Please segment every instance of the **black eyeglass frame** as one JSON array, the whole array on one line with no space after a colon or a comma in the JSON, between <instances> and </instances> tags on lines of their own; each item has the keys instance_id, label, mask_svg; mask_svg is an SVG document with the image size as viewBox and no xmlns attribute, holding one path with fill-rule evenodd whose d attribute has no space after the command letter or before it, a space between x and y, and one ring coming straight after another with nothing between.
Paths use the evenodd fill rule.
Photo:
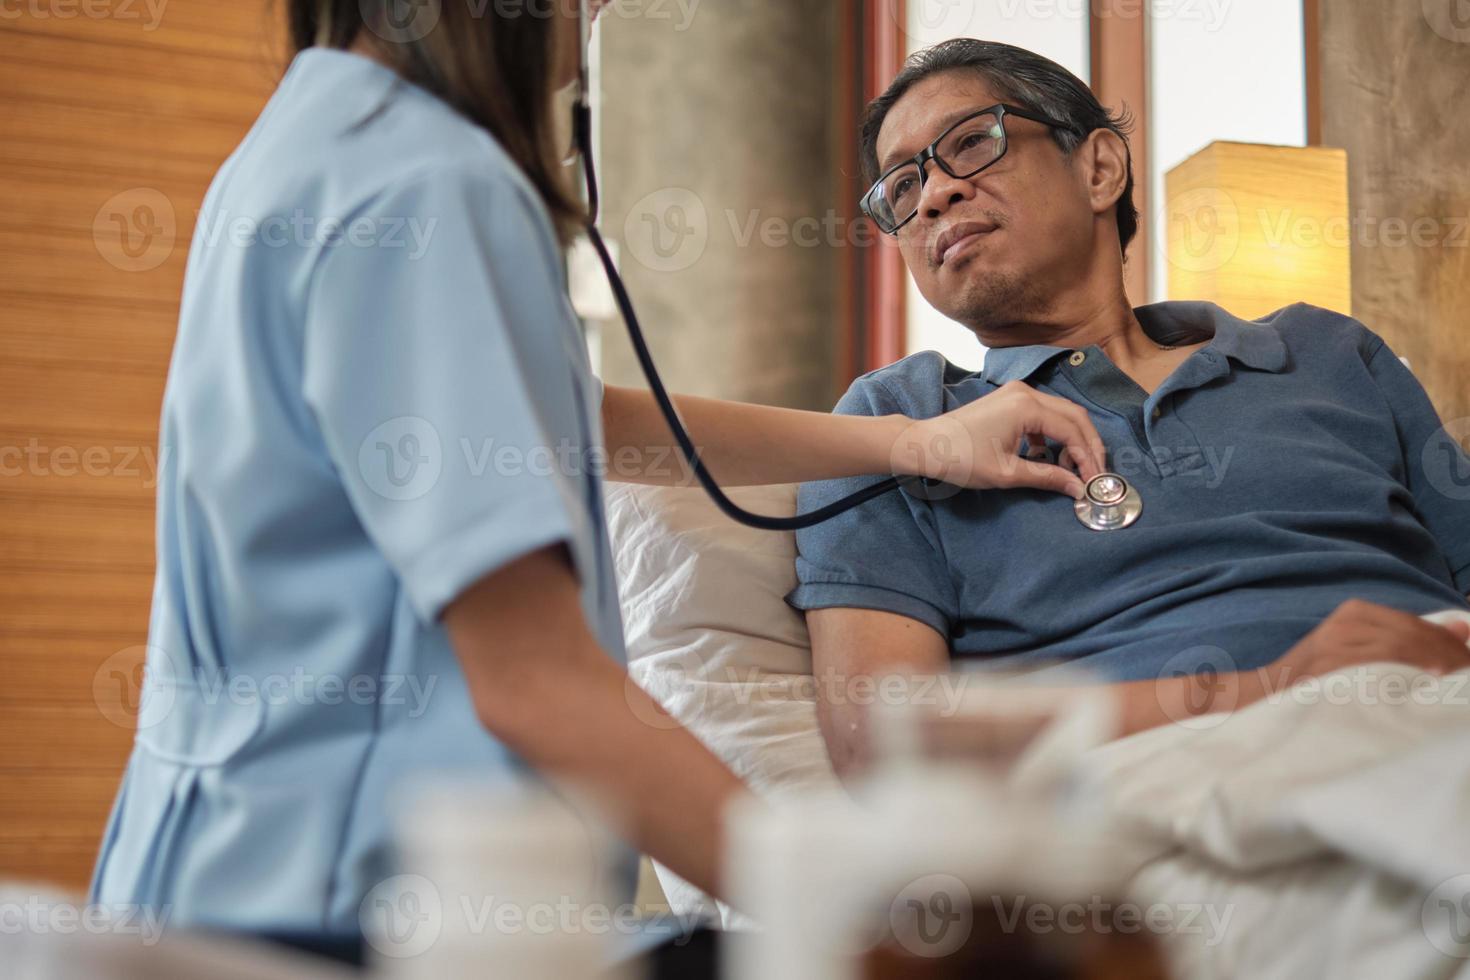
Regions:
<instances>
[{"instance_id":1,"label":"black eyeglass frame","mask_svg":"<svg viewBox=\"0 0 1470 980\"><path fill-rule=\"evenodd\" d=\"M928 180L927 162L932 161L953 179L969 179L998 163L1009 152L1010 134L1006 129L1005 118L1010 115L1040 123L1050 128L1077 133L1077 127L1009 104L996 104L970 113L950 126L925 148L913 157L899 162L884 172L860 200L860 208L877 226L883 233L894 236L918 214L918 208L891 229L885 229L873 210L872 203L875 194L894 173L911 165L918 165L921 190ZM1003 150L998 156L971 172L962 174L955 172L937 152L937 147L957 129L977 118L986 114L995 115L1003 135Z\"/></svg>"}]
</instances>

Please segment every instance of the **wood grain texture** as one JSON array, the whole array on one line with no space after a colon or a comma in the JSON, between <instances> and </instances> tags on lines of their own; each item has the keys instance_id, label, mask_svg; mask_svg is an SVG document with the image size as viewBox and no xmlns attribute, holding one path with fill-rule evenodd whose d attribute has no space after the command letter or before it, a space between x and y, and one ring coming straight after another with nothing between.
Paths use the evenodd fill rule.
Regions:
<instances>
[{"instance_id":1,"label":"wood grain texture","mask_svg":"<svg viewBox=\"0 0 1470 980\"><path fill-rule=\"evenodd\" d=\"M876 246L863 250L866 348L864 372L882 368L902 358L907 347L907 285L909 277L900 252L893 242L879 237ZM909 13L907 0L872 0L864 6L864 76L862 82L865 104L881 95L901 70L907 54L908 36L902 25L907 25Z\"/></svg>"},{"instance_id":2,"label":"wood grain texture","mask_svg":"<svg viewBox=\"0 0 1470 980\"><path fill-rule=\"evenodd\" d=\"M23 877L84 888L131 740L152 585L158 420L189 240L200 201L216 169L242 138L280 77L285 62L279 0L136 0L100 4L50 3L17 5L0 24L0 327L0 669L0 877ZM120 236L141 204L148 204L169 234L125 242Z\"/></svg>"},{"instance_id":3,"label":"wood grain texture","mask_svg":"<svg viewBox=\"0 0 1470 980\"><path fill-rule=\"evenodd\" d=\"M1304 63L1305 73L1307 121L1307 146L1322 146L1322 116L1321 25L1321 0L1303 0L1303 23L1305 54Z\"/></svg>"},{"instance_id":4,"label":"wood grain texture","mask_svg":"<svg viewBox=\"0 0 1470 980\"><path fill-rule=\"evenodd\" d=\"M1322 142L1348 150L1353 236L1353 303L1355 315L1384 338L1399 355L1407 357L1445 420L1470 429L1470 167L1470 130L1464 123L1464 107L1470 103L1470 24L1456 20L1456 3L1363 4L1348 0L1320 0Z\"/></svg>"},{"instance_id":5,"label":"wood grain texture","mask_svg":"<svg viewBox=\"0 0 1470 980\"><path fill-rule=\"evenodd\" d=\"M1150 278L1149 257L1151 229L1146 217L1149 213L1149 74L1148 5L1122 0L1092 0L1090 28L1091 86L1099 101L1111 111L1126 110L1133 123L1130 144L1135 181L1134 200L1141 216L1137 235L1128 249L1125 276L1127 292L1135 306L1149 302Z\"/></svg>"}]
</instances>

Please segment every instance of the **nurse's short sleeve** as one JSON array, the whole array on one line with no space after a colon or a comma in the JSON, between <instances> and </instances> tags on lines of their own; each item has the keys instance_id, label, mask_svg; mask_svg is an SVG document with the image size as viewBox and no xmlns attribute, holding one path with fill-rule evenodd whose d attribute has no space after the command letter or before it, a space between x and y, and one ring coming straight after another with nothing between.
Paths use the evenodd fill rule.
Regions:
<instances>
[{"instance_id":1,"label":"nurse's short sleeve","mask_svg":"<svg viewBox=\"0 0 1470 980\"><path fill-rule=\"evenodd\" d=\"M1462 593L1470 592L1470 459L1459 441L1470 437L1470 419L1444 424L1419 381L1386 344L1374 338L1377 343L1367 358L1369 371L1392 412L1403 452L1408 486L1422 522L1436 539L1447 558L1456 586Z\"/></svg>"},{"instance_id":2,"label":"nurse's short sleeve","mask_svg":"<svg viewBox=\"0 0 1470 980\"><path fill-rule=\"evenodd\" d=\"M349 234L324 249L313 272L304 324L304 394L359 522L399 578L419 616L432 622L466 587L517 558L554 543L588 541L584 446L579 446L578 404L590 396L586 374L571 354L568 331L575 333L549 221L520 183L487 167L486 173L449 170L422 175L380 195L343 223ZM349 232L354 227L403 229L392 248L366 235L356 244Z\"/></svg>"},{"instance_id":3,"label":"nurse's short sleeve","mask_svg":"<svg viewBox=\"0 0 1470 980\"><path fill-rule=\"evenodd\" d=\"M957 595L943 557L930 504L900 489L869 501L824 524L798 532L797 586L787 597L788 604L803 611L838 607L868 609L893 613L923 622L948 639L958 616ZM876 416L902 414L898 402L882 383L872 378L860 378L834 409L837 414ZM817 482L803 485L799 495L801 512L814 510L873 483L877 476Z\"/></svg>"}]
</instances>

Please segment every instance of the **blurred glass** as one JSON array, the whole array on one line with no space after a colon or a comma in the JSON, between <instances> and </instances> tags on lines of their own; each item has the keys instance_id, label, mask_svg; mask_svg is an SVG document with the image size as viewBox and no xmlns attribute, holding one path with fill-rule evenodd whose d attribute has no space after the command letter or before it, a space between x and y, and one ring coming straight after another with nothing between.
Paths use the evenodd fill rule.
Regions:
<instances>
[{"instance_id":1,"label":"blurred glass","mask_svg":"<svg viewBox=\"0 0 1470 980\"><path fill-rule=\"evenodd\" d=\"M1118 734L1118 712L1115 695L1092 675L1071 666L1057 665L1025 672L975 669L934 676L891 679L905 688L905 697L885 699L875 706L870 718L875 776L884 771L939 768L962 771L995 784L999 791L1055 801L1073 798L1088 781L1085 754L1113 739Z\"/></svg>"}]
</instances>

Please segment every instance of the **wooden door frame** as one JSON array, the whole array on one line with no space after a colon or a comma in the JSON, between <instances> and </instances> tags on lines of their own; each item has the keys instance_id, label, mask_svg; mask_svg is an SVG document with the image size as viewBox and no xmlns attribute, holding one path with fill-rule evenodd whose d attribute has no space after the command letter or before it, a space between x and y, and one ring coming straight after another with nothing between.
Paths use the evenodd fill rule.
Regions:
<instances>
[{"instance_id":1,"label":"wooden door frame","mask_svg":"<svg viewBox=\"0 0 1470 980\"><path fill-rule=\"evenodd\" d=\"M839 0L838 117L834 130L839 144L836 157L841 163L836 182L842 216L854 224L839 271L838 340L834 358L837 389L844 390L858 375L891 363L905 355L907 274L900 255L858 211L857 202L864 190L858 153L861 117L867 104L883 92L900 70L907 55L907 36L903 28L907 12L907 0Z\"/></svg>"},{"instance_id":2,"label":"wooden door frame","mask_svg":"<svg viewBox=\"0 0 1470 980\"><path fill-rule=\"evenodd\" d=\"M1321 43L1321 9L1320 0L1303 0L1304 54L1307 121L1307 146L1321 146L1323 142Z\"/></svg>"},{"instance_id":3,"label":"wooden door frame","mask_svg":"<svg viewBox=\"0 0 1470 980\"><path fill-rule=\"evenodd\" d=\"M1111 110L1126 107L1132 118L1133 130L1130 140L1135 186L1135 202L1140 214L1138 233L1130 247L1125 279L1130 301L1136 306L1150 302L1151 223L1149 208L1151 185L1149 111L1149 41L1148 4L1129 0L1092 0L1090 7L1091 86L1099 101Z\"/></svg>"}]
</instances>

